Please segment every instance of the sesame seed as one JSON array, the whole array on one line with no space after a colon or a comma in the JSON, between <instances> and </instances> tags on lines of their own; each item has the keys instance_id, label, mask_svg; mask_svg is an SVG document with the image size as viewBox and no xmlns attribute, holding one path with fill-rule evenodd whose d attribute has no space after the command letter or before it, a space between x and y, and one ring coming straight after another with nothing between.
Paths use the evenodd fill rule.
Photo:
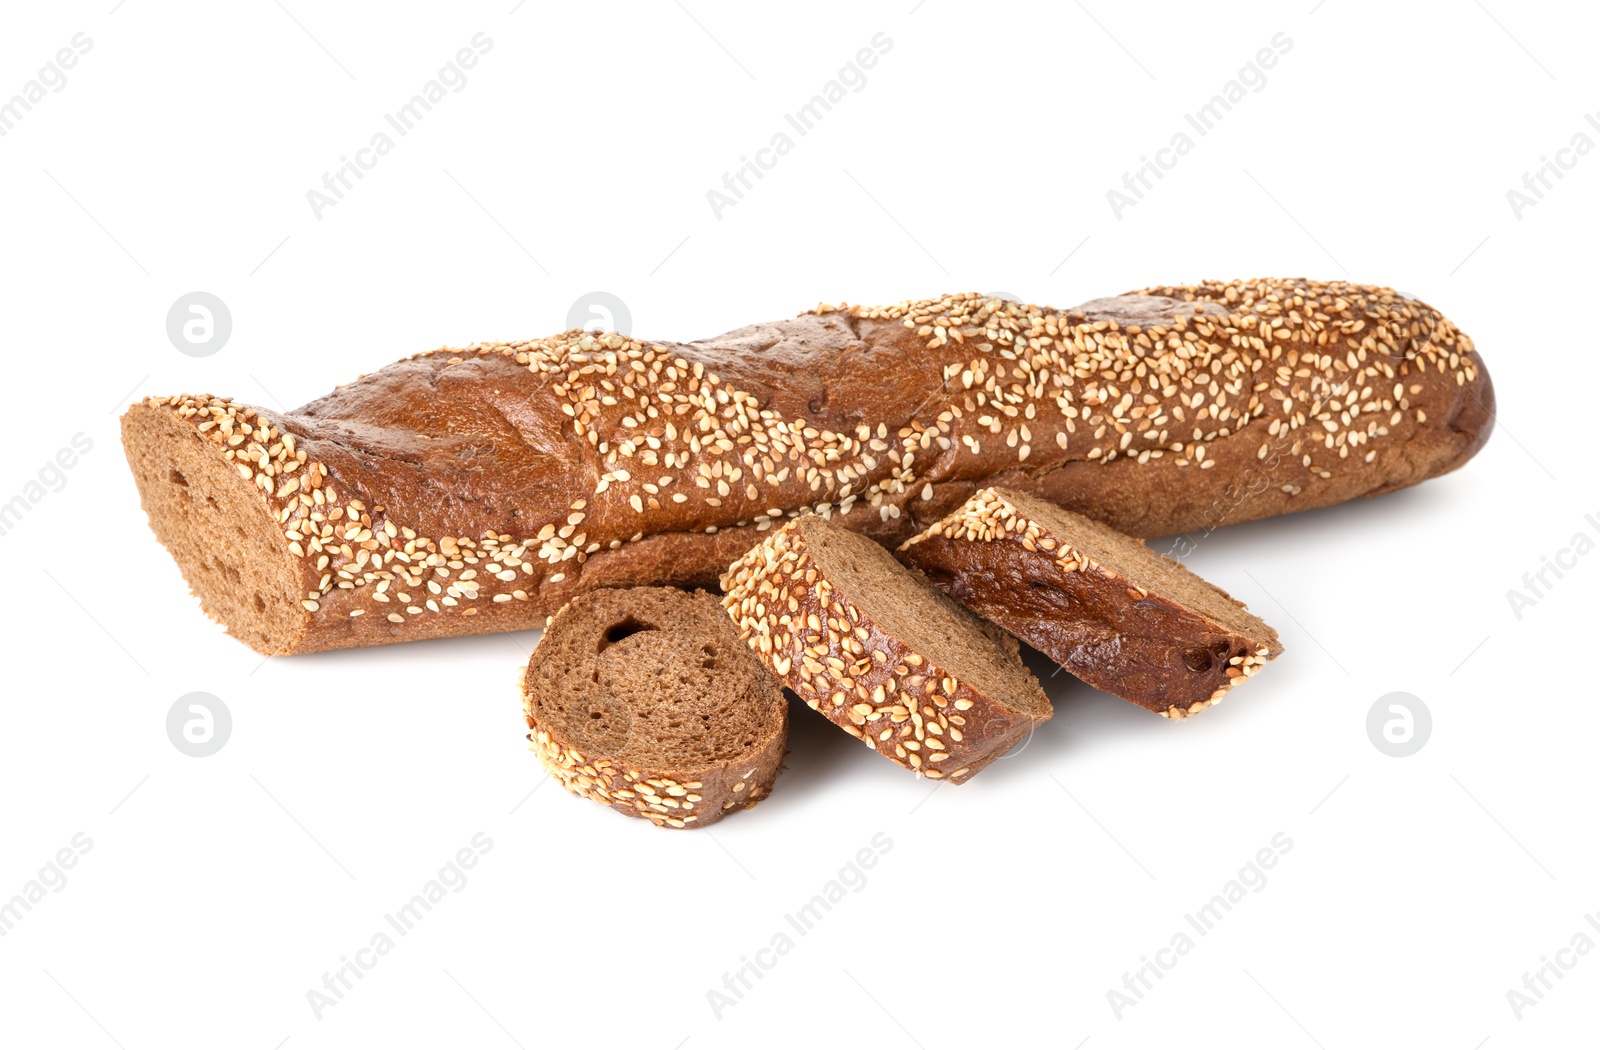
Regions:
<instances>
[{"instance_id":1,"label":"sesame seed","mask_svg":"<svg viewBox=\"0 0 1600 1050\"><path fill-rule=\"evenodd\" d=\"M816 312L897 324L878 338L916 340L947 386L910 419L863 420L838 430L779 412L676 347L669 349L611 333L568 333L542 340L441 351L443 362L499 353L546 380L537 396L558 402L590 459L573 476L593 478L525 536L427 537L400 516L358 498L314 455L319 444L227 399L182 395L146 401L187 421L268 500L291 555L313 566L317 588L300 598L307 613L319 613L336 587L369 610L397 600L417 618L476 613L475 602L499 597L476 584L476 568L504 584L529 576L524 596L567 577L564 564L644 538L601 523L617 505L590 506L615 484L634 484L632 469L654 468L625 500L634 513L695 503L705 532L749 523L750 507L768 503L753 524L763 536L802 510L844 516L865 505L892 531L903 527L911 500L932 501L935 479L967 480L995 468L980 458L988 434L1038 473L1081 459L1105 464L1126 456L1146 464L1163 456L1172 469L1215 469L1215 443L1231 437L1259 463L1299 464L1305 475L1273 482L1278 498L1303 498L1340 463L1375 464L1386 442L1404 441L1440 413L1417 402L1435 373L1460 386L1480 377L1471 341L1435 310L1383 288L1298 280L1215 283L1145 291L1198 305L1194 314L1143 328L968 293L877 307L819 306ZM1067 455L1080 428L1091 435Z\"/></svg>"}]
</instances>

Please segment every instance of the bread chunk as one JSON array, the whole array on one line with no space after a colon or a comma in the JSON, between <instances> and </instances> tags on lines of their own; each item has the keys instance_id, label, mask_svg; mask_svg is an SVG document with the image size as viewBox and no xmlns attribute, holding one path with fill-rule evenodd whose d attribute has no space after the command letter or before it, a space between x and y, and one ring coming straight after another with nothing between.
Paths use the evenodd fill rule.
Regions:
<instances>
[{"instance_id":1,"label":"bread chunk","mask_svg":"<svg viewBox=\"0 0 1600 1050\"><path fill-rule=\"evenodd\" d=\"M774 673L807 704L887 758L923 776L961 784L1012 747L1052 714L1039 683L1021 662L1016 641L971 615L870 540L815 515L794 519L732 565L723 577L724 605L742 637Z\"/></svg>"},{"instance_id":2,"label":"bread chunk","mask_svg":"<svg viewBox=\"0 0 1600 1050\"><path fill-rule=\"evenodd\" d=\"M714 597L668 588L642 587L597 590L575 598L552 617L523 674L523 700L531 748L552 777L572 792L663 827L698 828L714 823L731 811L750 807L769 793L785 753L788 707L780 685L740 640Z\"/></svg>"},{"instance_id":3,"label":"bread chunk","mask_svg":"<svg viewBox=\"0 0 1600 1050\"><path fill-rule=\"evenodd\" d=\"M1184 719L1216 703L1283 651L1276 631L1227 594L1182 566L1103 524L1019 492L993 488L981 490L953 514L906 542L899 550L901 560L922 572L937 588L1044 653L1089 684L1173 719Z\"/></svg>"}]
</instances>

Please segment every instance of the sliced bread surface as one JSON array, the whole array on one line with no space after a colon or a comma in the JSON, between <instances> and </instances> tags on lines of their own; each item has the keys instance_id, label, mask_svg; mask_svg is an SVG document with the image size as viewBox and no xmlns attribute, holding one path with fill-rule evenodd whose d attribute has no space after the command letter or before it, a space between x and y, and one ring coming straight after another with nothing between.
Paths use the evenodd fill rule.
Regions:
<instances>
[{"instance_id":1,"label":"sliced bread surface","mask_svg":"<svg viewBox=\"0 0 1600 1050\"><path fill-rule=\"evenodd\" d=\"M656 587L600 589L575 598L553 616L523 675L524 708L531 747L553 777L572 792L668 828L702 827L721 819L728 811L753 805L769 793L785 751L788 706L778 682L739 639L715 598L703 593Z\"/></svg>"},{"instance_id":2,"label":"sliced bread surface","mask_svg":"<svg viewBox=\"0 0 1600 1050\"><path fill-rule=\"evenodd\" d=\"M886 757L922 776L962 783L1008 750L1052 714L1040 685L1021 662L1015 640L983 623L900 564L879 544L813 514L793 519L734 564L723 577L724 605L741 635L774 673L809 705Z\"/></svg>"},{"instance_id":3,"label":"sliced bread surface","mask_svg":"<svg viewBox=\"0 0 1600 1050\"><path fill-rule=\"evenodd\" d=\"M1029 643L1089 684L1176 720L1206 709L1283 651L1275 630L1218 587L1107 525L1019 492L990 487L979 491L955 512L902 545L898 557L968 608Z\"/></svg>"}]
</instances>

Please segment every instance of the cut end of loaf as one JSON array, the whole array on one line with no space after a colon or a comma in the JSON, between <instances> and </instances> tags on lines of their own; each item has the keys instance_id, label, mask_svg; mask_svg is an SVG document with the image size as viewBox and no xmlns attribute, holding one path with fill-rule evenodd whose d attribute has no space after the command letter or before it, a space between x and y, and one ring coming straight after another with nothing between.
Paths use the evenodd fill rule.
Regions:
<instances>
[{"instance_id":1,"label":"cut end of loaf","mask_svg":"<svg viewBox=\"0 0 1600 1050\"><path fill-rule=\"evenodd\" d=\"M294 652L306 633L311 617L294 599L303 590L299 564L287 548L283 531L270 510L264 494L243 477L192 424L174 415L167 407L138 402L122 416L123 445L151 528L173 557L204 611L234 636L266 656Z\"/></svg>"}]
</instances>

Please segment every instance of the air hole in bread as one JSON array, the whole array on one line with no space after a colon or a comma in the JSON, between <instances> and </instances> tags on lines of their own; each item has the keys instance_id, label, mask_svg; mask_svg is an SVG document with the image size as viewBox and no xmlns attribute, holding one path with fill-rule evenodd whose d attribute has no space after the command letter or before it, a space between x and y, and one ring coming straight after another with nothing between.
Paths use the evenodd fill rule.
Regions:
<instances>
[{"instance_id":1,"label":"air hole in bread","mask_svg":"<svg viewBox=\"0 0 1600 1050\"><path fill-rule=\"evenodd\" d=\"M187 478L178 470L174 468L169 471L169 482L176 485L184 487L188 486Z\"/></svg>"},{"instance_id":2,"label":"air hole in bread","mask_svg":"<svg viewBox=\"0 0 1600 1050\"><path fill-rule=\"evenodd\" d=\"M611 645L621 641L626 638L642 632L656 630L655 625L641 622L633 618L629 617L613 625L605 631L600 649L602 651Z\"/></svg>"},{"instance_id":3,"label":"air hole in bread","mask_svg":"<svg viewBox=\"0 0 1600 1050\"><path fill-rule=\"evenodd\" d=\"M1199 673L1207 670L1212 666L1213 660L1210 652L1204 648L1193 648L1186 651L1183 655L1184 664L1189 670Z\"/></svg>"}]
</instances>

